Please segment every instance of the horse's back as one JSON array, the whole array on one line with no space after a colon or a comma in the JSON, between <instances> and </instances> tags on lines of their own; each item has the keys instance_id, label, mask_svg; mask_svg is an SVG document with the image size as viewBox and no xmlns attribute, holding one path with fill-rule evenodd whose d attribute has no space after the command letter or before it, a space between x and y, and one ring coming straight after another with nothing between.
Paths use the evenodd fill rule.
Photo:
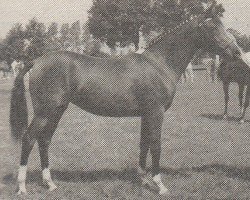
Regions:
<instances>
[{"instance_id":1,"label":"horse's back","mask_svg":"<svg viewBox=\"0 0 250 200\"><path fill-rule=\"evenodd\" d=\"M234 61L232 62L222 62L218 70L218 77L224 82L235 82L240 83L247 84L249 80L249 71L246 65L246 64L241 61Z\"/></svg>"}]
</instances>

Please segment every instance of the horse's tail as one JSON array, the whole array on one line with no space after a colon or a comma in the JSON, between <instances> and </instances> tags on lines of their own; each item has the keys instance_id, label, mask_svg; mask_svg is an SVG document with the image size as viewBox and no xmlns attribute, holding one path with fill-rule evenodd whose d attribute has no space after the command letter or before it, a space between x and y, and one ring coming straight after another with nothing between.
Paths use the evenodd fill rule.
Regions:
<instances>
[{"instance_id":1,"label":"horse's tail","mask_svg":"<svg viewBox=\"0 0 250 200\"><path fill-rule=\"evenodd\" d=\"M24 75L30 70L33 65L33 62L27 62L24 67L19 73L16 78L14 82L14 85L11 92L10 111L10 119L9 117L10 122L11 134L12 138L16 141L19 141L26 130L28 125L28 112L25 94Z\"/></svg>"}]
</instances>

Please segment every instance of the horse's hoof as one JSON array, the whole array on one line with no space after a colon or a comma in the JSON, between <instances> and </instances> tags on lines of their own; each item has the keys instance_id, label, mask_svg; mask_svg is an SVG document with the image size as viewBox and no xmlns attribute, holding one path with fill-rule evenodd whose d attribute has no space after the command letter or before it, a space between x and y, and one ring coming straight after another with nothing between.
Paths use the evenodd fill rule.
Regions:
<instances>
[{"instance_id":1,"label":"horse's hoof","mask_svg":"<svg viewBox=\"0 0 250 200\"><path fill-rule=\"evenodd\" d=\"M47 186L49 191L53 191L58 188L57 187L52 181L45 180L43 180L43 184L46 188Z\"/></svg>"},{"instance_id":2,"label":"horse's hoof","mask_svg":"<svg viewBox=\"0 0 250 200\"><path fill-rule=\"evenodd\" d=\"M154 175L153 180L154 184L158 187L159 191L159 194L162 195L168 195L170 194L169 190L165 187L163 183L162 184L161 175L159 174L155 176Z\"/></svg>"}]
</instances>

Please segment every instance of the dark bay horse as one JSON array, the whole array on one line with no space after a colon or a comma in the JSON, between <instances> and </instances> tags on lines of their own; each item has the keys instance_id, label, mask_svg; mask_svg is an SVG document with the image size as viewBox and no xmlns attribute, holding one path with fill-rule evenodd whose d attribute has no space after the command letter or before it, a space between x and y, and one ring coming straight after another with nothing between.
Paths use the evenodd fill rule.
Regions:
<instances>
[{"instance_id":1,"label":"dark bay horse","mask_svg":"<svg viewBox=\"0 0 250 200\"><path fill-rule=\"evenodd\" d=\"M245 62L243 62L240 60L234 61L230 61L228 62L224 59L220 66L218 70L218 76L223 83L224 99L225 101L223 118L226 119L228 118L228 112L229 92L229 87L230 83L234 82L238 84L239 88L239 94L238 96L239 100L239 104L241 111L240 123L244 123L244 120L246 109L249 105L250 91L250 86L248 86L250 82L250 71L248 67ZM243 104L244 91L246 85L247 87L246 91L245 100Z\"/></svg>"},{"instance_id":2,"label":"dark bay horse","mask_svg":"<svg viewBox=\"0 0 250 200\"><path fill-rule=\"evenodd\" d=\"M139 173L146 182L146 160L149 149L152 156L152 180L159 188L159 194L168 193L168 189L162 184L159 165L161 149L161 131L164 113L171 106L175 93L178 81L197 49L202 48L233 59L240 59L242 54L241 50L234 39L229 36L219 18L214 15L214 8L210 7L204 14L192 17L171 30L165 30L162 35L152 42L143 54L132 54L119 58L96 58L71 52L55 52L41 57L26 65L16 78L12 92L10 115L10 120L12 136L17 139L22 139L22 146L20 166L18 174L19 194L27 192L25 186L28 157L36 141L38 142L43 178L44 182L49 186L49 190L54 190L56 187L51 178L48 159L48 151L52 136L61 118L69 103L73 103L82 109L97 115L115 117L141 117L141 131L139 165ZM32 66L29 88L34 110L34 117L27 129L27 109L23 77Z\"/></svg>"}]
</instances>

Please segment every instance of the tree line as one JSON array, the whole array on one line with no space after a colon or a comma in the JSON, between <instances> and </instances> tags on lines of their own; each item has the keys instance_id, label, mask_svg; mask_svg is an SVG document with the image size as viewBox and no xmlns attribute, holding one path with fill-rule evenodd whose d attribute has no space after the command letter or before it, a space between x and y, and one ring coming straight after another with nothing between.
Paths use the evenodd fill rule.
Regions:
<instances>
[{"instance_id":1,"label":"tree line","mask_svg":"<svg viewBox=\"0 0 250 200\"><path fill-rule=\"evenodd\" d=\"M53 22L47 27L33 17L26 26L19 23L15 24L8 33L5 39L1 41L0 50L0 58L9 61L16 59L33 59L51 51L58 50L69 50L79 52L84 49L85 53L90 54L94 54L93 52L98 51L101 42L105 41L110 48L114 48L117 42L124 47L132 42L138 50L140 33L151 41L152 37L148 37L152 32L161 33L164 29L173 27L195 14L199 14L204 12L204 3L212 3L216 4L216 10L219 16L225 11L221 4L217 4L216 0L129 0L93 0L93 4L88 13L88 21L82 26L79 20L71 24L67 23L63 24L59 27L59 23Z\"/></svg>"},{"instance_id":2,"label":"tree line","mask_svg":"<svg viewBox=\"0 0 250 200\"><path fill-rule=\"evenodd\" d=\"M1 59L7 60L22 59L22 60L26 59L30 60L40 56L50 51L66 49L71 45L73 49L80 45L81 41L81 30L80 23L81 22L77 21L71 24L65 23L59 28L59 24L53 21L47 28L44 23L39 22L36 18L32 18L29 22L25 27L19 23L15 24L9 31L6 36L6 38L2 40L0 48L1 56L0 54Z\"/></svg>"}]
</instances>

